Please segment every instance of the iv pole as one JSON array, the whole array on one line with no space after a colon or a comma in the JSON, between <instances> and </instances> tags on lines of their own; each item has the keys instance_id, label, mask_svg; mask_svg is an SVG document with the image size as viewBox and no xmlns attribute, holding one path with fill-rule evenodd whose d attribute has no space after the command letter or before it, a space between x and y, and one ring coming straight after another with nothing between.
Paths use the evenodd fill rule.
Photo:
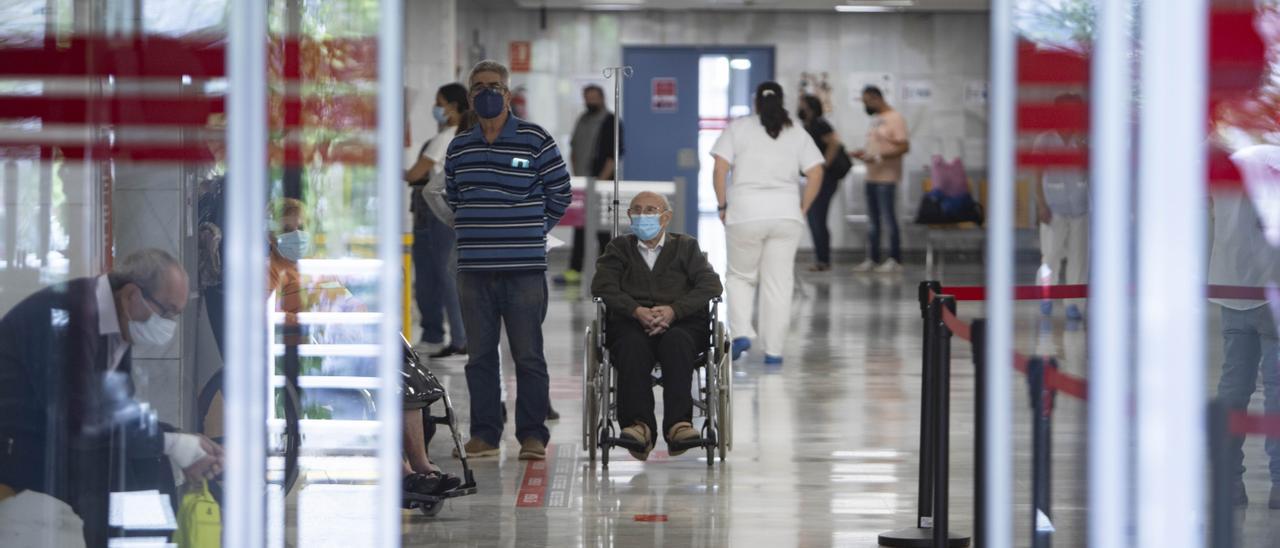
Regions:
<instances>
[{"instance_id":1,"label":"iv pole","mask_svg":"<svg viewBox=\"0 0 1280 548\"><path fill-rule=\"evenodd\" d=\"M615 84L614 107L614 137L613 141L614 149L613 157L615 161L613 173L613 190L610 211L612 215L612 238L616 238L619 233L619 185L622 168L622 161L620 155L620 121L622 109L623 80L632 76L633 72L632 67L628 66L606 67L602 72L606 79L613 79Z\"/></svg>"}]
</instances>

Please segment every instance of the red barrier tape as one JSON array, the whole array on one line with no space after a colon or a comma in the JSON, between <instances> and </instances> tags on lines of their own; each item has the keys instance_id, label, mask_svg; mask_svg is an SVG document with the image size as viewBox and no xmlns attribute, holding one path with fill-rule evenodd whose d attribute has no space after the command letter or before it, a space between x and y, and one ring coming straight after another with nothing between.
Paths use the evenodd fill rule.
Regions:
<instances>
[{"instance_id":1,"label":"red barrier tape","mask_svg":"<svg viewBox=\"0 0 1280 548\"><path fill-rule=\"evenodd\" d=\"M957 318L949 309L944 307L942 310L942 318L944 323L952 333L954 335L968 342L972 342L970 325Z\"/></svg>"},{"instance_id":2,"label":"red barrier tape","mask_svg":"<svg viewBox=\"0 0 1280 548\"><path fill-rule=\"evenodd\" d=\"M1267 300L1266 292L1268 288L1260 287L1247 287L1216 285L1210 285L1207 292L1209 298L1230 299L1259 300Z\"/></svg>"},{"instance_id":3,"label":"red barrier tape","mask_svg":"<svg viewBox=\"0 0 1280 548\"><path fill-rule=\"evenodd\" d=\"M1087 380L1067 374L1055 369L1050 368L1046 368L1045 380L1046 386L1052 390L1059 391L1080 400L1088 400L1088 385Z\"/></svg>"},{"instance_id":4,"label":"red barrier tape","mask_svg":"<svg viewBox=\"0 0 1280 548\"><path fill-rule=\"evenodd\" d=\"M1072 299L1088 297L1088 285L1050 285L1046 286L1035 285L1031 286L1014 286L1014 300ZM970 286L960 287L948 286L943 288L946 294L953 295L957 301L981 301L986 300L986 288L982 286Z\"/></svg>"},{"instance_id":5,"label":"red barrier tape","mask_svg":"<svg viewBox=\"0 0 1280 548\"><path fill-rule=\"evenodd\" d=\"M1088 297L1088 285L1029 285L1029 286L1014 286L1014 300L1082 299ZM1208 285L1207 298L1222 299L1267 300L1267 287L1228 286L1224 285ZM986 286L948 286L944 288L945 294L954 296L957 301L983 301L987 299Z\"/></svg>"},{"instance_id":6,"label":"red barrier tape","mask_svg":"<svg viewBox=\"0 0 1280 548\"><path fill-rule=\"evenodd\" d=\"M1228 418L1228 430L1233 434L1242 436L1247 435L1264 435L1270 437L1280 437L1280 415L1251 415L1244 411L1233 411Z\"/></svg>"},{"instance_id":7,"label":"red barrier tape","mask_svg":"<svg viewBox=\"0 0 1280 548\"><path fill-rule=\"evenodd\" d=\"M1088 400L1088 380L1050 368L1045 368L1045 384L1047 388L1081 400ZM960 319L945 306L942 310L942 320L952 334L968 342L972 342L971 326ZM1015 352L1013 365L1016 370L1025 375L1029 369L1027 357ZM955 297L955 289L983 291L983 287L957 288L946 288L946 294ZM1048 286L1050 287L1087 288L1087 286ZM930 301L938 295L930 291ZM1040 290L1042 286L1030 286Z\"/></svg>"}]
</instances>

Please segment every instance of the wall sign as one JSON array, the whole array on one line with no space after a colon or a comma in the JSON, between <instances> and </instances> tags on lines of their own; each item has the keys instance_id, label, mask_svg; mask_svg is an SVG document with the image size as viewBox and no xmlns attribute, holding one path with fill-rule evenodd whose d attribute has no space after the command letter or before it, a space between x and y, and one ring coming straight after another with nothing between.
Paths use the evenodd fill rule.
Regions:
<instances>
[{"instance_id":1,"label":"wall sign","mask_svg":"<svg viewBox=\"0 0 1280 548\"><path fill-rule=\"evenodd\" d=\"M511 72L520 73L526 73L531 71L531 42L527 41L513 41L509 43L509 68Z\"/></svg>"},{"instance_id":2,"label":"wall sign","mask_svg":"<svg viewBox=\"0 0 1280 548\"><path fill-rule=\"evenodd\" d=\"M677 84L677 79L672 77L659 77L651 79L651 111L659 113L672 113L678 111Z\"/></svg>"},{"instance_id":3,"label":"wall sign","mask_svg":"<svg viewBox=\"0 0 1280 548\"><path fill-rule=\"evenodd\" d=\"M934 94L932 82L927 80L909 80L901 82L901 98L905 104L927 104L932 102Z\"/></svg>"},{"instance_id":4,"label":"wall sign","mask_svg":"<svg viewBox=\"0 0 1280 548\"><path fill-rule=\"evenodd\" d=\"M966 83L964 94L964 102L966 106L976 108L983 108L987 105L988 89L986 80L973 80Z\"/></svg>"}]
</instances>

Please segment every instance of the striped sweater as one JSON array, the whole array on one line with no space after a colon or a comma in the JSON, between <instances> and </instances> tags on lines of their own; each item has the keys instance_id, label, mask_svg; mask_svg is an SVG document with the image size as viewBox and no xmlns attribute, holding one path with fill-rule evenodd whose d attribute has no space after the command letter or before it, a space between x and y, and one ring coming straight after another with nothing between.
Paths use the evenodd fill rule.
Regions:
<instances>
[{"instance_id":1,"label":"striped sweater","mask_svg":"<svg viewBox=\"0 0 1280 548\"><path fill-rule=\"evenodd\" d=\"M528 270L546 270L546 234L558 223L571 202L570 177L555 142L541 127L508 114L508 119L497 139L491 143L486 141L479 126L458 134L449 146L444 167L447 201L455 213L459 271Z\"/></svg>"}]
</instances>

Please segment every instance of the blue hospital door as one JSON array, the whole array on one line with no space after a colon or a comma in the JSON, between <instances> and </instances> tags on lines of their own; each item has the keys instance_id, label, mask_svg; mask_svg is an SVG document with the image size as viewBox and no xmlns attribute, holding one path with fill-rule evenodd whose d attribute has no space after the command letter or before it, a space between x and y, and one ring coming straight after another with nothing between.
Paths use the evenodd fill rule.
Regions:
<instances>
[{"instance_id":1,"label":"blue hospital door","mask_svg":"<svg viewBox=\"0 0 1280 548\"><path fill-rule=\"evenodd\" d=\"M678 229L696 236L698 223L698 175L700 164L712 160L698 156L699 106L699 60L704 55L715 54L749 58L752 62L750 84L752 91L759 83L773 78L773 47L642 47L624 47L623 63L633 68L633 76L626 81L622 118L625 124L626 150L622 175L627 180L674 181L682 199L683 211L677 211L684 225Z\"/></svg>"}]
</instances>

